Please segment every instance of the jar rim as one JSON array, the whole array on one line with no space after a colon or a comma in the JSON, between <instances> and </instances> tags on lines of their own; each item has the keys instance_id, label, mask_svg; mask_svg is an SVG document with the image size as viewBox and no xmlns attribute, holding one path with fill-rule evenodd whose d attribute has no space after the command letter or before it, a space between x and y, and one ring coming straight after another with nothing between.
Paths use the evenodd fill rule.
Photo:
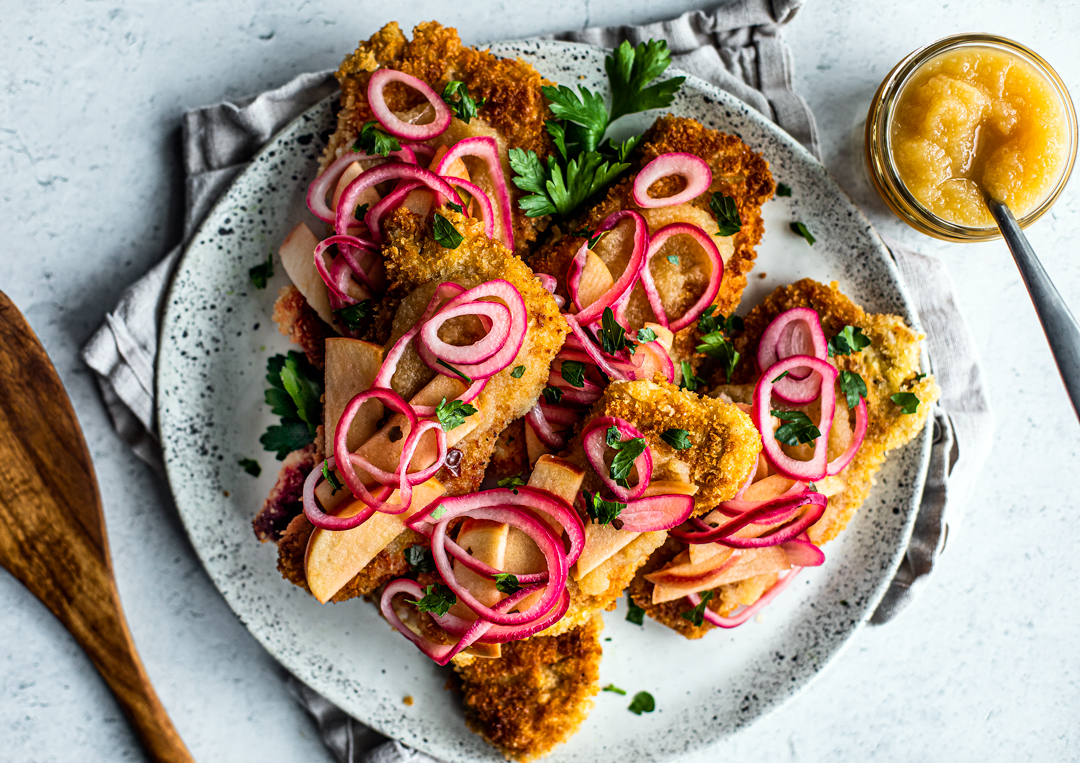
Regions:
<instances>
[{"instance_id":1,"label":"jar rim","mask_svg":"<svg viewBox=\"0 0 1080 763\"><path fill-rule=\"evenodd\" d=\"M1053 205L1070 178L1077 152L1077 121L1073 103L1064 82L1048 62L1026 46L1004 37L985 33L963 33L942 38L912 52L893 67L876 92L867 117L865 149L869 174L878 193L900 218L920 231L945 240L969 242L1000 238L998 227L973 227L956 224L934 214L913 196L900 178L892 155L890 123L895 103L914 74L928 61L944 53L961 48L995 48L1020 57L1029 63L1050 85L1059 99L1065 119L1069 142L1067 153L1057 180L1038 205L1017 221L1023 229L1035 222Z\"/></svg>"}]
</instances>

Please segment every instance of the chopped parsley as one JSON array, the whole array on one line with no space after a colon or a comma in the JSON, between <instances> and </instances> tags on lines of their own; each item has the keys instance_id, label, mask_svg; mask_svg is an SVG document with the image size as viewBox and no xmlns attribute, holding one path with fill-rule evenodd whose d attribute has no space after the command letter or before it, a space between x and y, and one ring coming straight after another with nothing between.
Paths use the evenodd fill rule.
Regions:
<instances>
[{"instance_id":1,"label":"chopped parsley","mask_svg":"<svg viewBox=\"0 0 1080 763\"><path fill-rule=\"evenodd\" d=\"M901 392L893 395L890 398L893 403L901 407L902 413L908 415L915 414L920 402L919 398L913 393L909 392Z\"/></svg>"},{"instance_id":2,"label":"chopped parsley","mask_svg":"<svg viewBox=\"0 0 1080 763\"><path fill-rule=\"evenodd\" d=\"M343 489L343 486L337 477L336 473L328 468L328 461L323 461L321 469L323 477L332 489L332 495L336 494L339 490Z\"/></svg>"},{"instance_id":3,"label":"chopped parsley","mask_svg":"<svg viewBox=\"0 0 1080 763\"><path fill-rule=\"evenodd\" d=\"M584 388L584 376L586 367L583 362L570 360L565 360L561 362L560 374L562 378L573 387L580 388Z\"/></svg>"},{"instance_id":4,"label":"chopped parsley","mask_svg":"<svg viewBox=\"0 0 1080 763\"><path fill-rule=\"evenodd\" d=\"M263 263L249 269L249 275L255 288L260 290L266 288L268 280L274 275L273 260L273 251L268 254L267 260Z\"/></svg>"},{"instance_id":5,"label":"chopped parsley","mask_svg":"<svg viewBox=\"0 0 1080 763\"><path fill-rule=\"evenodd\" d=\"M844 370L839 373L839 382L841 390L844 393L849 409L854 408L859 404L859 399L867 397L867 388L864 380L858 373Z\"/></svg>"},{"instance_id":6,"label":"chopped parsley","mask_svg":"<svg viewBox=\"0 0 1080 763\"><path fill-rule=\"evenodd\" d=\"M261 473L261 467L256 460L247 458L241 458L238 462L245 472L254 477L259 477Z\"/></svg>"},{"instance_id":7,"label":"chopped parsley","mask_svg":"<svg viewBox=\"0 0 1080 763\"><path fill-rule=\"evenodd\" d=\"M548 404L558 404L562 398L562 390L556 387L551 386L547 386L542 390L542 394L545 400Z\"/></svg>"},{"instance_id":8,"label":"chopped parsley","mask_svg":"<svg viewBox=\"0 0 1080 763\"><path fill-rule=\"evenodd\" d=\"M517 577L513 574L507 573L502 573L495 576L496 584L496 589L501 592L510 595L522 589Z\"/></svg>"},{"instance_id":9,"label":"chopped parsley","mask_svg":"<svg viewBox=\"0 0 1080 763\"><path fill-rule=\"evenodd\" d=\"M516 488L527 484L525 480L523 480L520 474L509 477L499 479L497 483L498 487L502 488L511 489L514 494L518 494L518 490Z\"/></svg>"},{"instance_id":10,"label":"chopped parsley","mask_svg":"<svg viewBox=\"0 0 1080 763\"><path fill-rule=\"evenodd\" d=\"M431 521L436 521L442 518L446 514L448 510L445 506L440 504L431 513L428 518Z\"/></svg>"},{"instance_id":11,"label":"chopped parsley","mask_svg":"<svg viewBox=\"0 0 1080 763\"><path fill-rule=\"evenodd\" d=\"M792 194L792 189L787 185L782 183L778 183L776 187L776 195L779 197L790 197Z\"/></svg>"},{"instance_id":12,"label":"chopped parsley","mask_svg":"<svg viewBox=\"0 0 1080 763\"><path fill-rule=\"evenodd\" d=\"M341 325L348 330L354 332L360 330L364 324L366 319L371 317L372 313L372 300L367 299L360 302L340 308L332 312Z\"/></svg>"},{"instance_id":13,"label":"chopped parsley","mask_svg":"<svg viewBox=\"0 0 1080 763\"><path fill-rule=\"evenodd\" d=\"M645 612L644 608L638 606L628 594L627 599L628 612L625 619L630 622L637 625L642 626L644 620Z\"/></svg>"},{"instance_id":14,"label":"chopped parsley","mask_svg":"<svg viewBox=\"0 0 1080 763\"><path fill-rule=\"evenodd\" d=\"M463 205L451 202L447 202L445 206L450 209L459 213L460 214L464 214L464 210Z\"/></svg>"},{"instance_id":15,"label":"chopped parsley","mask_svg":"<svg viewBox=\"0 0 1080 763\"><path fill-rule=\"evenodd\" d=\"M680 613L680 617L690 622L696 627L701 627L704 622L704 612L706 608L707 602L713 598L713 591L709 590L700 593L700 602L690 610Z\"/></svg>"},{"instance_id":16,"label":"chopped parsley","mask_svg":"<svg viewBox=\"0 0 1080 763\"><path fill-rule=\"evenodd\" d=\"M644 690L636 694L627 709L637 715L644 713L652 713L655 709L655 701L652 695Z\"/></svg>"},{"instance_id":17,"label":"chopped parsley","mask_svg":"<svg viewBox=\"0 0 1080 763\"><path fill-rule=\"evenodd\" d=\"M623 441L615 426L608 429L607 444L618 451L613 459L609 468L609 477L622 487L628 487L627 480L633 467L634 461L647 449L647 444L644 438L633 438ZM610 433L615 429L615 437Z\"/></svg>"},{"instance_id":18,"label":"chopped parsley","mask_svg":"<svg viewBox=\"0 0 1080 763\"><path fill-rule=\"evenodd\" d=\"M658 337L654 330L651 328L642 328L638 330L636 338L639 343L646 343L656 341Z\"/></svg>"},{"instance_id":19,"label":"chopped parsley","mask_svg":"<svg viewBox=\"0 0 1080 763\"><path fill-rule=\"evenodd\" d=\"M679 257L676 255L667 255L666 257L667 261L673 265L679 265Z\"/></svg>"},{"instance_id":20,"label":"chopped parsley","mask_svg":"<svg viewBox=\"0 0 1080 763\"><path fill-rule=\"evenodd\" d=\"M513 181L518 188L529 193L518 202L529 217L555 214L567 219L589 200L602 192L630 166L625 160L639 140L632 138L617 144L603 138L609 126L622 116L670 105L684 78L673 78L649 85L670 66L670 53L664 41L651 40L635 47L625 42L608 56L605 63L611 90L611 110L606 109L603 96L580 86L576 91L566 86L542 86L554 118L544 123L558 150L544 162L532 150L510 149L510 162L515 174Z\"/></svg>"},{"instance_id":21,"label":"chopped parsley","mask_svg":"<svg viewBox=\"0 0 1080 763\"><path fill-rule=\"evenodd\" d=\"M821 434L820 430L816 427L806 413L799 411L772 410L771 414L786 423L777 428L775 435L776 440L790 446L801 444L808 444L814 442Z\"/></svg>"},{"instance_id":22,"label":"chopped parsley","mask_svg":"<svg viewBox=\"0 0 1080 763\"><path fill-rule=\"evenodd\" d=\"M627 505L617 501L608 501L586 490L581 490L585 506L590 517L598 524L605 525L613 522Z\"/></svg>"},{"instance_id":23,"label":"chopped parsley","mask_svg":"<svg viewBox=\"0 0 1080 763\"><path fill-rule=\"evenodd\" d=\"M733 343L720 332L714 332L701 337L702 343L696 346L696 351L705 354L718 360L721 367L725 370L727 382L730 383L734 370L737 365L741 355L735 348Z\"/></svg>"},{"instance_id":24,"label":"chopped parsley","mask_svg":"<svg viewBox=\"0 0 1080 763\"><path fill-rule=\"evenodd\" d=\"M790 370L786 370L773 379L772 380L773 385L778 382L790 373Z\"/></svg>"},{"instance_id":25,"label":"chopped parsley","mask_svg":"<svg viewBox=\"0 0 1080 763\"><path fill-rule=\"evenodd\" d=\"M602 688L602 691L615 693L624 696L628 693L624 690L611 684L610 684Z\"/></svg>"},{"instance_id":26,"label":"chopped parsley","mask_svg":"<svg viewBox=\"0 0 1080 763\"><path fill-rule=\"evenodd\" d=\"M419 611L430 612L441 616L446 614L457 601L457 597L449 587L441 583L427 586L424 596L418 601L410 600L405 600L416 605Z\"/></svg>"},{"instance_id":27,"label":"chopped parsley","mask_svg":"<svg viewBox=\"0 0 1080 763\"><path fill-rule=\"evenodd\" d=\"M429 548L425 546L417 544L409 547L405 551L405 558L411 569L415 573L425 573L432 572L436 569L432 554Z\"/></svg>"},{"instance_id":28,"label":"chopped parsley","mask_svg":"<svg viewBox=\"0 0 1080 763\"><path fill-rule=\"evenodd\" d=\"M828 341L828 351L829 357L841 355L847 355L860 351L871 344L871 339L863 334L863 329L849 325L845 325L841 332Z\"/></svg>"},{"instance_id":29,"label":"chopped parsley","mask_svg":"<svg viewBox=\"0 0 1080 763\"><path fill-rule=\"evenodd\" d=\"M687 430L678 428L670 428L661 434L661 439L666 443L676 450L684 450L693 446L688 436Z\"/></svg>"},{"instance_id":30,"label":"chopped parsley","mask_svg":"<svg viewBox=\"0 0 1080 763\"><path fill-rule=\"evenodd\" d=\"M615 319L613 310L609 307L603 311L600 328L598 335L602 350L606 353L612 355L623 349L627 349L633 354L636 344L627 338L625 330Z\"/></svg>"},{"instance_id":31,"label":"chopped parsley","mask_svg":"<svg viewBox=\"0 0 1080 763\"><path fill-rule=\"evenodd\" d=\"M710 198L710 209L715 217L719 229L716 235L720 237L726 237L733 236L741 230L742 222L735 199L715 191Z\"/></svg>"},{"instance_id":32,"label":"chopped parsley","mask_svg":"<svg viewBox=\"0 0 1080 763\"><path fill-rule=\"evenodd\" d=\"M726 317L715 314L717 306L709 306L703 312L698 321L699 332L704 335L718 331L730 336L732 333L744 331L744 320L733 313Z\"/></svg>"},{"instance_id":33,"label":"chopped parsley","mask_svg":"<svg viewBox=\"0 0 1080 763\"><path fill-rule=\"evenodd\" d=\"M365 218L369 208L369 203L363 203L365 204L358 205L354 213L355 220L361 221Z\"/></svg>"},{"instance_id":34,"label":"chopped parsley","mask_svg":"<svg viewBox=\"0 0 1080 763\"><path fill-rule=\"evenodd\" d=\"M791 222L789 226L792 232L803 237L806 240L808 244L812 246L816 241L815 237L810 233L806 225L801 222Z\"/></svg>"},{"instance_id":35,"label":"chopped parsley","mask_svg":"<svg viewBox=\"0 0 1080 763\"><path fill-rule=\"evenodd\" d=\"M928 375L924 373L920 373L915 376L915 380L916 382L920 381Z\"/></svg>"},{"instance_id":36,"label":"chopped parsley","mask_svg":"<svg viewBox=\"0 0 1080 763\"><path fill-rule=\"evenodd\" d=\"M699 387L703 387L705 384L704 380L694 374L693 368L688 361L682 360L681 365L682 379L679 387L692 391L696 391Z\"/></svg>"},{"instance_id":37,"label":"chopped parsley","mask_svg":"<svg viewBox=\"0 0 1080 763\"><path fill-rule=\"evenodd\" d=\"M514 378L520 379L526 370L526 365L518 365L512 370L510 375Z\"/></svg>"},{"instance_id":38,"label":"chopped parsley","mask_svg":"<svg viewBox=\"0 0 1080 763\"><path fill-rule=\"evenodd\" d=\"M377 121L372 120L365 123L362 127L359 135L353 146L353 151L363 151L370 155L388 156L392 151L398 151L402 148L396 137L392 136L380 127Z\"/></svg>"},{"instance_id":39,"label":"chopped parsley","mask_svg":"<svg viewBox=\"0 0 1080 763\"><path fill-rule=\"evenodd\" d=\"M265 392L265 399L274 414L280 417L280 424L269 427L259 440L267 451L276 452L277 460L283 460L289 453L313 442L317 426L322 423L322 405L320 399L323 392L320 373L310 364L302 353L290 350L287 355L275 355L268 359L266 380L272 385Z\"/></svg>"},{"instance_id":40,"label":"chopped parsley","mask_svg":"<svg viewBox=\"0 0 1080 763\"><path fill-rule=\"evenodd\" d=\"M444 396L436 409L436 415L438 420L444 431L450 431L464 423L466 418L476 413L477 409L471 405L463 402L459 400L455 400L448 403Z\"/></svg>"},{"instance_id":41,"label":"chopped parsley","mask_svg":"<svg viewBox=\"0 0 1080 763\"><path fill-rule=\"evenodd\" d=\"M447 218L438 213L435 213L433 223L433 234L435 239L439 244L448 249L456 249L464 240L464 238Z\"/></svg>"},{"instance_id":42,"label":"chopped parsley","mask_svg":"<svg viewBox=\"0 0 1080 763\"><path fill-rule=\"evenodd\" d=\"M442 98L460 120L467 123L478 114L478 109L486 104L486 99L482 98L478 101L471 96L465 83L456 80L448 82L443 91Z\"/></svg>"},{"instance_id":43,"label":"chopped parsley","mask_svg":"<svg viewBox=\"0 0 1080 763\"><path fill-rule=\"evenodd\" d=\"M446 362L441 359L437 359L437 364L447 368L454 375L460 378L470 385L473 383L473 380L458 369L452 365Z\"/></svg>"}]
</instances>

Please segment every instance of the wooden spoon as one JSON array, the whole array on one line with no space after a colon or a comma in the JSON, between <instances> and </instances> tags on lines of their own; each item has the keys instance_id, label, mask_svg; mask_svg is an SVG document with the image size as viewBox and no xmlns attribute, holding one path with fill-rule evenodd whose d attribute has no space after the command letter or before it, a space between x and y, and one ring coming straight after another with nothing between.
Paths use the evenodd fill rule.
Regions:
<instances>
[{"instance_id":1,"label":"wooden spoon","mask_svg":"<svg viewBox=\"0 0 1080 763\"><path fill-rule=\"evenodd\" d=\"M91 459L71 403L49 358L26 321L7 296L0 292L0 562L52 611L79 642L114 693L152 759L164 763L194 763L163 708L140 661L123 616L109 556L102 507Z\"/></svg>"}]
</instances>

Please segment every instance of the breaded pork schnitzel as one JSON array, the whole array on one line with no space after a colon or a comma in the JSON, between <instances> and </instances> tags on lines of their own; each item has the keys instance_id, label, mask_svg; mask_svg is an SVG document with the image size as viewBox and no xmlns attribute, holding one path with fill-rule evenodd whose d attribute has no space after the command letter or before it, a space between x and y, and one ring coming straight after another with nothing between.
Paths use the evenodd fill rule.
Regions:
<instances>
[{"instance_id":1,"label":"breaded pork schnitzel","mask_svg":"<svg viewBox=\"0 0 1080 763\"><path fill-rule=\"evenodd\" d=\"M764 229L760 208L773 195L775 185L766 160L735 136L706 128L694 120L669 115L658 118L631 156L631 174L610 189L606 197L567 230L595 230L611 213L629 208L644 214L652 232L675 221L696 224L713 237L719 230L709 204L713 191L734 199L743 225L733 237L715 239L724 262L724 276L714 304L719 315L729 315L738 305ZM691 153L705 160L712 169L713 181L709 190L687 204L642 210L632 201L632 186L637 173L657 156L673 152ZM705 288L709 270L697 263L696 245L679 246L679 236L666 245L681 260L676 266L663 256L656 256L650 266L659 292L671 315L679 315L695 301ZM565 278L568 266L585 239L571 234L556 238L539 249L529 262L536 271L552 275L561 281L557 293L567 297ZM629 251L615 231L599 241L594 250L616 277L623 271ZM635 330L655 318L639 284L631 298L627 313L628 322ZM690 326L677 333L672 355L676 361L692 357L696 328ZM681 190L682 179L664 178L649 189L652 196L661 197Z\"/></svg>"},{"instance_id":2,"label":"breaded pork schnitzel","mask_svg":"<svg viewBox=\"0 0 1080 763\"><path fill-rule=\"evenodd\" d=\"M636 426L644 436L653 456L652 486L687 483L694 488L695 515L702 515L734 495L759 457L761 440L749 417L734 405L683 390L669 384L641 380L611 383L586 420L602 416L618 417ZM600 610L612 609L638 568L667 539L666 531L635 533L590 521L586 525L586 550L567 582L572 597L569 613L546 633L559 633L582 624ZM601 479L589 466L579 436L571 444L564 458L587 471L583 488L592 492L601 490ZM686 429L691 447L676 451L661 436L671 428Z\"/></svg>"},{"instance_id":3,"label":"breaded pork schnitzel","mask_svg":"<svg viewBox=\"0 0 1080 763\"><path fill-rule=\"evenodd\" d=\"M544 81L530 65L515 59L500 59L488 52L463 45L455 29L432 22L423 23L414 28L412 41L407 39L396 22L391 22L346 58L336 74L341 87L341 109L337 117L337 128L331 137L322 161L323 169L337 157L350 150L363 125L374 118L367 100L367 88L372 72L380 68L394 69L419 78L430 85L440 94L449 81L460 81L466 85L471 96L480 102L479 115L466 124L455 119L453 127L434 141L440 145L474 135L490 135L498 141L504 172L514 203L514 236L518 253L524 255L546 223L546 218L528 218L517 208L516 199L520 194L509 180L512 176L507 153L511 147L532 150L544 158L553 148L543 121L552 117L541 92ZM407 112L425 103L420 93L399 85L392 85L385 90L387 106L396 113Z\"/></svg>"},{"instance_id":4,"label":"breaded pork schnitzel","mask_svg":"<svg viewBox=\"0 0 1080 763\"><path fill-rule=\"evenodd\" d=\"M778 315L795 307L810 307L818 313L826 337L830 339L848 325L859 328L872 342L860 351L830 358L839 369L858 373L866 383L868 421L867 433L852 462L835 477L828 477L819 487L828 495L828 505L822 518L809 528L808 536L818 546L838 536L870 493L874 478L889 451L910 442L921 432L939 391L933 376L920 374L920 337L898 316L867 313L839 291L835 283L829 286L805 279L774 291L745 318L745 330L733 340L743 359L734 374L738 384L717 386L712 393L745 404L751 403L757 371L754 359L763 332ZM697 627L679 615L691 608L684 598L653 605L653 584L645 576L662 568L686 549L685 545L670 539L642 568L631 585L632 600L654 618L690 638L700 638L713 627L707 621ZM715 597L706 606L726 617L741 605L751 605L777 581L777 572L769 572L711 588ZM890 396L902 392L912 392L920 399L915 414L905 414ZM830 432L829 459L837 457L844 448L834 443ZM843 394L837 394L837 407L844 412L848 410ZM713 383L724 380L718 371Z\"/></svg>"},{"instance_id":5,"label":"breaded pork schnitzel","mask_svg":"<svg viewBox=\"0 0 1080 763\"><path fill-rule=\"evenodd\" d=\"M459 679L468 727L498 748L509 758L527 761L546 754L576 732L593 705L592 698L599 692L599 668L602 652L599 635L603 627L603 620L598 615L577 628L557 636L539 636L503 645L501 658L459 658L453 663Z\"/></svg>"}]
</instances>

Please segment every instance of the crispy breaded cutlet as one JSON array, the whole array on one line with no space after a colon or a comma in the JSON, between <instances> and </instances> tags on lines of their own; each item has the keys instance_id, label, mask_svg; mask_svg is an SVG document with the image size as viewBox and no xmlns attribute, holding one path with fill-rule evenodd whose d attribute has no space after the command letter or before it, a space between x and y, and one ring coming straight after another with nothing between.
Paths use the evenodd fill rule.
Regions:
<instances>
[{"instance_id":1,"label":"crispy breaded cutlet","mask_svg":"<svg viewBox=\"0 0 1080 763\"><path fill-rule=\"evenodd\" d=\"M699 488L695 496L695 515L705 514L723 501L732 498L756 461L761 448L760 438L749 416L731 404L683 390L669 384L640 380L611 383L588 417L613 416L630 422L641 431L651 449L653 460L653 481L670 480L692 483ZM626 533L633 539L613 556L579 579L573 574L568 582L571 604L566 616L545 633L559 633L581 624L598 611L612 609L638 568L666 540L667 532ZM578 435L563 456L586 471L583 489L596 493L603 484L588 464ZM677 451L660 438L670 428L686 429L691 443L691 448Z\"/></svg>"},{"instance_id":2,"label":"crispy breaded cutlet","mask_svg":"<svg viewBox=\"0 0 1080 763\"><path fill-rule=\"evenodd\" d=\"M518 189L512 183L506 152L512 148L532 150L542 157L551 152L553 146L543 123L552 116L541 93L541 85L547 84L531 66L517 59L500 59L488 52L463 45L456 30L433 22L422 23L413 29L413 40L407 39L396 22L391 22L344 59L336 75L341 87L341 107L336 131L331 137L322 162L322 169L351 147L364 123L375 118L367 102L367 88L371 73L380 68L394 69L416 77L431 85L440 95L448 81L462 81L477 102L484 98L478 118L470 122L470 127L477 125L493 128L500 146L508 189L513 197L515 243L521 255L546 225L546 219L528 218L517 208ZM426 103L420 93L393 82L385 91L387 105L394 112L404 112Z\"/></svg>"},{"instance_id":3,"label":"crispy breaded cutlet","mask_svg":"<svg viewBox=\"0 0 1080 763\"><path fill-rule=\"evenodd\" d=\"M691 202L696 211L693 222L712 235L719 231L709 207L712 192L718 192L735 200L742 223L741 230L727 242L716 238L722 257L726 251L724 274L715 304L719 315L729 315L738 305L756 255L755 249L765 231L760 208L774 193L775 185L766 160L735 136L706 128L695 120L667 115L660 117L646 133L631 157L632 174L612 187L605 198L574 224L565 227L569 230L595 230L611 213L625 209L634 209L644 214L652 230L667 224L674 208L641 209L632 202L632 188L637 172L661 154L675 152L691 153L707 161L713 171L713 182L708 192ZM690 306L704 289L708 272L704 266L689 268L682 261L678 266L668 263L664 257L655 257L651 266L661 297L675 315ZM566 297L565 274L571 261L585 239L570 234L547 242L529 261L538 272L550 274L559 280L559 294ZM627 314L634 328L655 317L649 307L642 288L638 286L629 304ZM673 356L678 360L692 357L696 328L691 326L677 333ZM649 191L655 198L677 193L684 186L681 179L668 178L655 183ZM626 254L604 253L604 238L594 250L610 266L614 276L621 272L626 260Z\"/></svg>"},{"instance_id":4,"label":"crispy breaded cutlet","mask_svg":"<svg viewBox=\"0 0 1080 763\"><path fill-rule=\"evenodd\" d=\"M278 326L280 333L286 336L303 350L308 360L321 372L325 368L325 341L327 337L335 335L332 329L326 325L297 288L291 284L281 288L273 310L273 319Z\"/></svg>"},{"instance_id":5,"label":"crispy breaded cutlet","mask_svg":"<svg viewBox=\"0 0 1080 763\"><path fill-rule=\"evenodd\" d=\"M899 316L867 313L839 291L835 282L828 287L807 278L773 292L747 315L744 332L733 340L743 359L734 375L738 384L717 386L713 394L725 394L737 402L751 403L757 372L754 360L761 335L776 316L794 307L811 307L819 314L826 337L831 339L847 325L859 327L872 343L861 352L832 358L839 369L857 372L866 381L868 422L867 435L852 462L837 476L844 482L842 491L830 496L825 514L807 533L818 546L838 536L865 500L888 451L908 443L921 432L940 391L930 374L918 380L921 336L910 329ZM690 638L699 638L714 626L707 623L698 628L678 615L691 607L684 599L652 605L652 584L642 576L662 567L686 546L671 540L651 558L631 583L632 598L652 617ZM706 606L726 617L740 605L753 604L777 579L776 573L769 573L713 589L714 597ZM913 392L921 401L915 414L907 415L889 398L899 392ZM839 456L839 450L830 446L829 459ZM842 395L838 392L837 405L846 408Z\"/></svg>"},{"instance_id":6,"label":"crispy breaded cutlet","mask_svg":"<svg viewBox=\"0 0 1080 763\"><path fill-rule=\"evenodd\" d=\"M599 667L602 651L599 635L603 627L602 619L597 615L575 629L557 636L538 636L502 645L502 657L495 659L475 658L455 661L468 727L511 758L524 762L544 755L574 734L592 708L592 697L599 692Z\"/></svg>"}]
</instances>

